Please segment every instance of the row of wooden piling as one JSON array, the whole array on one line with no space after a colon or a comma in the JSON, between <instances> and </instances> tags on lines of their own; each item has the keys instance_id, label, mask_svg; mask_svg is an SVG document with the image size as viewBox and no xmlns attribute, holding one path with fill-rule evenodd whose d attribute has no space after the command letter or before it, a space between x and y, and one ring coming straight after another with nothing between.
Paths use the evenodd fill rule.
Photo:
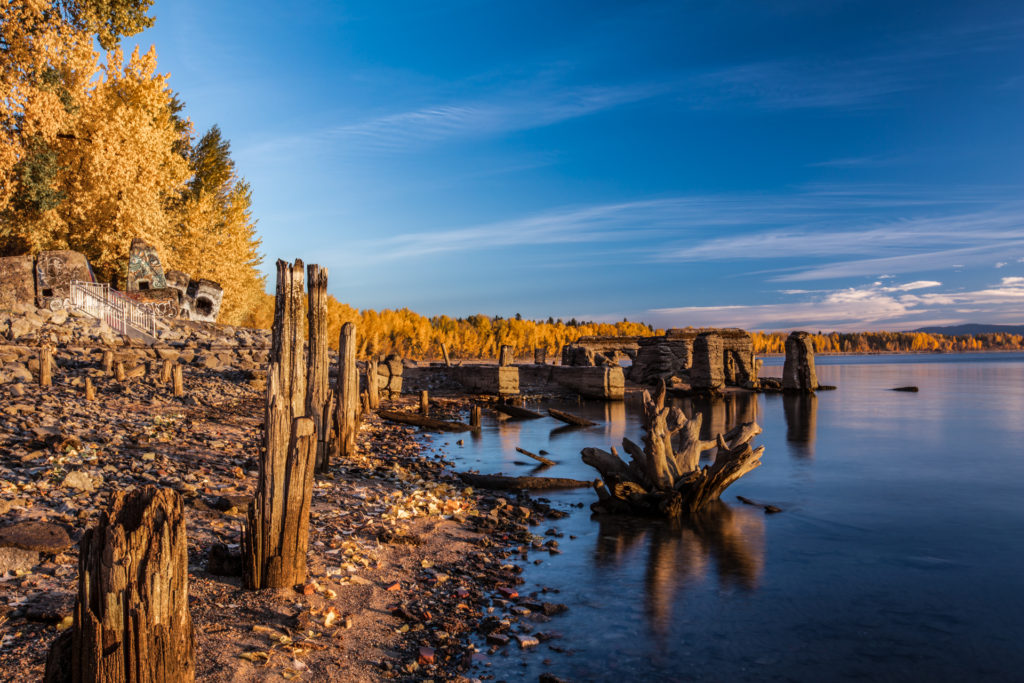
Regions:
<instances>
[{"instance_id":1,"label":"row of wooden piling","mask_svg":"<svg viewBox=\"0 0 1024 683\"><path fill-rule=\"evenodd\" d=\"M101 365L104 374L113 376L116 381L121 382L142 377L149 374L145 363L140 363L127 371L124 363L119 361L115 363L113 352L105 349L102 356ZM172 393L174 397L184 397L184 390L183 369L181 364L165 359L162 364L159 373L159 383L172 385ZM39 355L39 361L38 382L41 387L47 388L52 386L53 382L54 354L52 346L45 345L40 348ZM94 400L96 396L95 386L91 377L86 377L84 387L85 399Z\"/></svg>"},{"instance_id":2,"label":"row of wooden piling","mask_svg":"<svg viewBox=\"0 0 1024 683\"><path fill-rule=\"evenodd\" d=\"M353 322L341 327L337 380L331 392L328 381L327 318L326 299L327 269L309 265L306 320L302 321L303 263L277 261L278 278L265 404L263 447L255 496L247 511L242 543L244 584L249 588L286 588L305 582L310 511L314 470L326 470L333 459L355 455L355 437L361 417L359 407L377 410L380 401L376 361L367 362L367 390L361 396L355 362L356 332ZM149 486L127 493L116 493L111 508L103 513L96 528L85 532L79 557L79 592L72 628L56 640L47 663L47 682L195 681L194 639L187 593L188 562L182 499L176 491ZM160 374L161 381L173 381L175 396L183 392L181 365L165 361ZM136 373L137 367L127 372L108 350L103 356L103 371L123 381ZM40 354L41 384L51 383L52 349ZM123 580L135 567L146 567L144 580ZM86 395L96 396L91 378L86 378ZM474 407L474 420L479 424L479 407Z\"/></svg>"}]
</instances>

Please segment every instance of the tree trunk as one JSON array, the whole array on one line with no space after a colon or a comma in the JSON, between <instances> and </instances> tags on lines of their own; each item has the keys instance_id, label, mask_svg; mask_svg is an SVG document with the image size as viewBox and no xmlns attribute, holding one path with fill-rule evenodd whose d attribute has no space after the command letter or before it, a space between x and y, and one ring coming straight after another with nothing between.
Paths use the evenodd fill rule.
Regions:
<instances>
[{"instance_id":1,"label":"tree trunk","mask_svg":"<svg viewBox=\"0 0 1024 683\"><path fill-rule=\"evenodd\" d=\"M278 275L265 411L264 446L255 496L249 507L242 542L246 586L253 588L280 588L292 586L305 581L309 513L316 454L317 435L314 421L304 416L306 401L306 366L303 345L306 326L302 324L303 264L298 260L294 265L278 260Z\"/></svg>"},{"instance_id":2,"label":"tree trunk","mask_svg":"<svg viewBox=\"0 0 1024 683\"><path fill-rule=\"evenodd\" d=\"M328 350L327 289L328 273L327 269L315 264L311 264L307 267L308 303L307 315L308 327L308 361L306 383L306 405L305 414L314 421L317 439L316 467L318 472L327 472L330 463L327 425L330 417L328 369L329 365Z\"/></svg>"},{"instance_id":3,"label":"tree trunk","mask_svg":"<svg viewBox=\"0 0 1024 683\"><path fill-rule=\"evenodd\" d=\"M171 683L195 680L194 636L188 605L188 552L181 496L173 490L148 486L128 493L115 492L111 509L102 513L97 527L87 530L80 543L79 564L79 588L71 639L71 680L75 683Z\"/></svg>"},{"instance_id":4,"label":"tree trunk","mask_svg":"<svg viewBox=\"0 0 1024 683\"><path fill-rule=\"evenodd\" d=\"M359 387L357 370L355 361L356 343L356 328L354 323L348 322L342 326L339 339L339 364L335 392L335 408L336 422L338 429L333 450L335 457L346 458L354 456L356 452L356 435L358 428L358 413Z\"/></svg>"}]
</instances>

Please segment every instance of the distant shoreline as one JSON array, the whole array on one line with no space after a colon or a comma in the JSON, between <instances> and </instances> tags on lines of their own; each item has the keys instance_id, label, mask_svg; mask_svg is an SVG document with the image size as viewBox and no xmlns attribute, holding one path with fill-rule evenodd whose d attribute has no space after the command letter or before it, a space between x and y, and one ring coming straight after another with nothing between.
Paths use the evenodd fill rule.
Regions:
<instances>
[{"instance_id":1,"label":"distant shoreline","mask_svg":"<svg viewBox=\"0 0 1024 683\"><path fill-rule=\"evenodd\" d=\"M831 351L815 352L814 356L871 356L894 355L948 355L981 354L1018 353L1024 352L1024 348L1019 349L982 349L957 351L953 350L924 350L912 351L908 350L886 351L851 352L841 352ZM785 357L785 353L772 352L758 353L754 352L756 357Z\"/></svg>"}]
</instances>

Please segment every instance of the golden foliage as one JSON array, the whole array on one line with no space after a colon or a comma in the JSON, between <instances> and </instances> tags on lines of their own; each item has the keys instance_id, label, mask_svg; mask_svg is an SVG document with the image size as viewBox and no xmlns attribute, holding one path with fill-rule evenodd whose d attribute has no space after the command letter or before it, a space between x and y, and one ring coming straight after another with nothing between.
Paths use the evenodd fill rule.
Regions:
<instances>
[{"instance_id":1,"label":"golden foliage","mask_svg":"<svg viewBox=\"0 0 1024 683\"><path fill-rule=\"evenodd\" d=\"M811 335L816 353L888 353L911 352L956 352L1024 349L1024 335L1001 333L951 336L918 332L897 332L877 331L869 332L817 334ZM754 350L757 354L784 354L786 333L775 332L771 333L753 332Z\"/></svg>"}]
</instances>

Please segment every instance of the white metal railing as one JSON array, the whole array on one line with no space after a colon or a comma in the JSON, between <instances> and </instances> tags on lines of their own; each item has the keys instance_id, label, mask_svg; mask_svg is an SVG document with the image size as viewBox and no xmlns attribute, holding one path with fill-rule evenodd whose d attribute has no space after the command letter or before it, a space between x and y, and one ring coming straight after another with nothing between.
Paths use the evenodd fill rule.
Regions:
<instances>
[{"instance_id":1,"label":"white metal railing","mask_svg":"<svg viewBox=\"0 0 1024 683\"><path fill-rule=\"evenodd\" d=\"M155 313L112 289L106 284L72 281L70 285L70 302L73 307L93 317L104 321L114 330L124 335L129 335L132 329L155 337L157 325Z\"/></svg>"}]
</instances>

